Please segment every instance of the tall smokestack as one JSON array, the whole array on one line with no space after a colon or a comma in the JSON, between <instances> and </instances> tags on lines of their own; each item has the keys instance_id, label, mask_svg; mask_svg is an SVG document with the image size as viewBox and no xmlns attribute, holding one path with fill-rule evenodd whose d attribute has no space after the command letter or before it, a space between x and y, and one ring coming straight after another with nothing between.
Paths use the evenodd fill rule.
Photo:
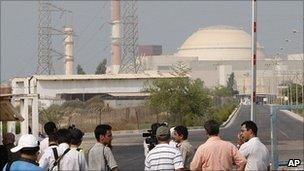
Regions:
<instances>
[{"instance_id":1,"label":"tall smokestack","mask_svg":"<svg viewBox=\"0 0 304 171\"><path fill-rule=\"evenodd\" d=\"M74 62L73 55L73 39L72 35L73 33L73 29L71 28L66 28L64 29L65 35L64 43L65 47L65 74L68 75L72 75L73 73L73 60Z\"/></svg>"},{"instance_id":2,"label":"tall smokestack","mask_svg":"<svg viewBox=\"0 0 304 171\"><path fill-rule=\"evenodd\" d=\"M112 71L115 75L116 74L118 73L120 69L121 60L121 56L120 37L120 0L112 0L112 46Z\"/></svg>"}]
</instances>

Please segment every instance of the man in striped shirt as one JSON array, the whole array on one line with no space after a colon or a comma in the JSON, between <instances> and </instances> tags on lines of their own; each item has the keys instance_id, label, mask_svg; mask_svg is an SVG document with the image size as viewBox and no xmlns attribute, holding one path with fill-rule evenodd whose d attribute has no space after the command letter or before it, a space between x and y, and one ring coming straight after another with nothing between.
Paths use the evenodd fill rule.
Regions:
<instances>
[{"instance_id":1,"label":"man in striped shirt","mask_svg":"<svg viewBox=\"0 0 304 171\"><path fill-rule=\"evenodd\" d=\"M169 146L170 136L170 131L168 127L166 126L162 126L157 129L156 133L157 141L158 139L158 144L150 151L146 157L145 162L145 170L174 170L179 171L183 170L184 165L182 157L180 151L176 148Z\"/></svg>"}]
</instances>

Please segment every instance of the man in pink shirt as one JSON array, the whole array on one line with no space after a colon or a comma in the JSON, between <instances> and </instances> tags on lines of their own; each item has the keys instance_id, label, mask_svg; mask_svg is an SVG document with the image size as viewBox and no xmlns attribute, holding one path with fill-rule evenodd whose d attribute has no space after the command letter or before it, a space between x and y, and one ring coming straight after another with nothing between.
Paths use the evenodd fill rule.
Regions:
<instances>
[{"instance_id":1,"label":"man in pink shirt","mask_svg":"<svg viewBox=\"0 0 304 171\"><path fill-rule=\"evenodd\" d=\"M239 153L237 148L231 143L227 141L223 141L219 136L219 124L213 120L210 120L205 123L204 127L208 136L208 140L204 144L200 145L196 152L190 165L190 170L232 170L233 163L237 165L237 170L244 170L245 165L247 160Z\"/></svg>"}]
</instances>

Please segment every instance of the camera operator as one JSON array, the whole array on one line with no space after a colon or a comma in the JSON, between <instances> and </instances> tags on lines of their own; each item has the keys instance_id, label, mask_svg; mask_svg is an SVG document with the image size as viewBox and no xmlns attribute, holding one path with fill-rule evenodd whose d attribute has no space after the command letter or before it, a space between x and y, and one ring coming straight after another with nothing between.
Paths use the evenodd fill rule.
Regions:
<instances>
[{"instance_id":1,"label":"camera operator","mask_svg":"<svg viewBox=\"0 0 304 171\"><path fill-rule=\"evenodd\" d=\"M145 157L147 155L149 151L153 149L156 145L157 144L156 131L158 127L162 126L166 126L168 124L165 122L163 123L154 123L151 125L151 129L147 131L149 132L147 133L143 133L142 137L148 137L144 140L143 144Z\"/></svg>"}]
</instances>

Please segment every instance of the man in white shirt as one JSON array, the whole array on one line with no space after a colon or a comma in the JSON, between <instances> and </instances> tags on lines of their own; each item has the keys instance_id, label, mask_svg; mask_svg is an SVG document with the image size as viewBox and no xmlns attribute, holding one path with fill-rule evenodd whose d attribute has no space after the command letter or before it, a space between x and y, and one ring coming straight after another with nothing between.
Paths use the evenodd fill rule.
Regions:
<instances>
[{"instance_id":1,"label":"man in white shirt","mask_svg":"<svg viewBox=\"0 0 304 171\"><path fill-rule=\"evenodd\" d=\"M256 125L253 121L246 121L241 124L241 130L239 138L245 142L245 143L241 144L239 151L247 160L247 164L246 165L245 170L268 170L271 168L269 167L270 161L269 152L265 145L263 144L257 136L257 133L258 129Z\"/></svg>"},{"instance_id":2,"label":"man in white shirt","mask_svg":"<svg viewBox=\"0 0 304 171\"><path fill-rule=\"evenodd\" d=\"M58 151L59 155L60 153L61 158L60 162L58 164L58 170L73 170L78 171L80 167L79 162L78 155L75 155L72 150L71 151L69 144L70 146L71 141L73 138L72 134L71 134L70 130L66 129L59 129L57 133L58 133L58 144L59 142Z\"/></svg>"},{"instance_id":3,"label":"man in white shirt","mask_svg":"<svg viewBox=\"0 0 304 171\"><path fill-rule=\"evenodd\" d=\"M57 131L57 127L55 123L53 122L46 122L48 123L44 124L44 130L47 136L47 137L43 139L40 143L40 156L43 155L44 151L49 147L49 136L55 132Z\"/></svg>"},{"instance_id":4,"label":"man in white shirt","mask_svg":"<svg viewBox=\"0 0 304 171\"><path fill-rule=\"evenodd\" d=\"M72 137L70 145L70 153L66 154L68 155L72 155L73 157L78 159L78 165L79 167L75 170L84 171L88 170L87 163L85 159L84 151L80 148L78 147L81 145L84 134L80 129L73 127L71 127L69 128L72 135Z\"/></svg>"},{"instance_id":5,"label":"man in white shirt","mask_svg":"<svg viewBox=\"0 0 304 171\"><path fill-rule=\"evenodd\" d=\"M106 124L101 124L96 127L94 132L97 143L89 150L88 159L89 166L89 170L99 170L106 171L110 170L112 171L116 171L118 170L118 166L115 160L110 147L111 147L111 142L113 138L112 135L112 131L111 133L112 128L110 125Z\"/></svg>"},{"instance_id":6,"label":"man in white shirt","mask_svg":"<svg viewBox=\"0 0 304 171\"><path fill-rule=\"evenodd\" d=\"M168 127L166 126L161 126L157 129L156 134L156 136L158 143L147 155L145 161L145 169L146 171L155 170L173 170L180 171L184 169L183 160L180 151L176 148L168 145L171 136L170 135L170 131Z\"/></svg>"},{"instance_id":7,"label":"man in white shirt","mask_svg":"<svg viewBox=\"0 0 304 171\"><path fill-rule=\"evenodd\" d=\"M192 146L187 139L188 139L188 131L187 127L181 125L174 127L174 133L173 137L175 141L177 143L176 147L180 150L183 160L184 166L184 170L190 170L190 164L194 155L195 151L195 150Z\"/></svg>"},{"instance_id":8,"label":"man in white shirt","mask_svg":"<svg viewBox=\"0 0 304 171\"><path fill-rule=\"evenodd\" d=\"M57 151L58 145L58 137L56 132L55 132L48 137L49 145L44 151L44 153L42 155L39 160L39 166L43 168L45 170L51 170L55 161L55 157L56 159L58 156L58 149ZM54 156L57 155L57 157Z\"/></svg>"}]
</instances>

